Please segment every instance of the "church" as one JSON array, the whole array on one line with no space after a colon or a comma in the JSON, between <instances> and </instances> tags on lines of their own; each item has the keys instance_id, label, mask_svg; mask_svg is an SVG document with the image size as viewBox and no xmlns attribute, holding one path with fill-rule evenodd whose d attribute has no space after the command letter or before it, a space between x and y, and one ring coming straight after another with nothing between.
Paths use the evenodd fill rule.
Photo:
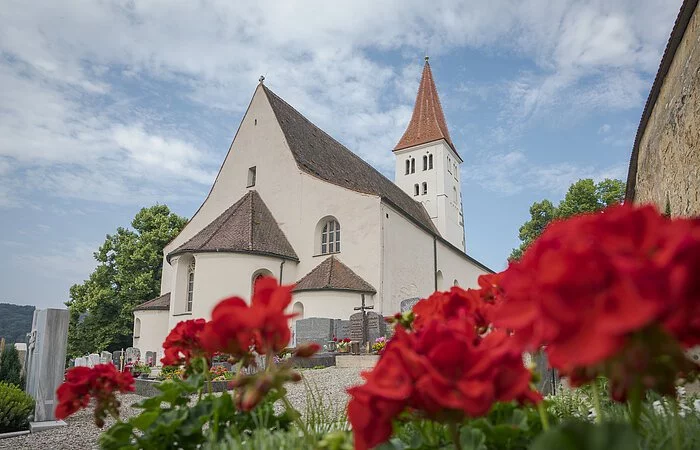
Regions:
<instances>
[{"instance_id":1,"label":"church","mask_svg":"<svg viewBox=\"0 0 700 450\"><path fill-rule=\"evenodd\" d=\"M160 296L135 307L133 347L161 354L161 346L170 329L183 320L210 317L211 310L222 298L236 295L249 300L256 279L266 275L275 277L283 284L296 284L290 308L301 318L312 317L347 319L363 300L381 315L390 316L436 290L445 290L454 285L476 288L478 275L493 272L466 253L460 174L462 160L450 136L429 63L426 57L413 113L406 130L393 150L395 158L394 183L328 134L321 130L266 86L262 76L208 196L178 236L165 247Z\"/></svg>"}]
</instances>

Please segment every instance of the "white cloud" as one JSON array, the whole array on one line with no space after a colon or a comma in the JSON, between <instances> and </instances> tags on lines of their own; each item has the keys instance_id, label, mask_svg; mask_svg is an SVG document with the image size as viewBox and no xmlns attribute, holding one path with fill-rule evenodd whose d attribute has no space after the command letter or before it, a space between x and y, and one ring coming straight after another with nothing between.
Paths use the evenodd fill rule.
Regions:
<instances>
[{"instance_id":1,"label":"white cloud","mask_svg":"<svg viewBox=\"0 0 700 450\"><path fill-rule=\"evenodd\" d=\"M468 84L469 95L497 95L503 114L502 137L513 136L532 119L561 116L552 112L576 104L577 115L604 108L621 109L640 106L681 0L633 1L588 1L504 0L500 2L395 0L383 2L278 2L274 4L224 1L199 2L126 1L37 3L7 0L0 11L0 162L0 172L56 195L113 202L138 201L186 192L187 183L207 184L220 161L211 161L208 148L195 136L180 131L177 123L163 123L168 110L167 99L146 107L119 85L128 81L148 90L148 83L166 82L173 98L240 113L247 104L259 74L267 75L267 83L307 116L388 174L394 165L390 151L409 118L423 51L437 56L461 47L485 48L534 62L533 69L486 92ZM0 184L0 206L17 202L18 193L9 183ZM398 53L408 60L392 64L369 55L378 50Z\"/></svg>"},{"instance_id":2,"label":"white cloud","mask_svg":"<svg viewBox=\"0 0 700 450\"><path fill-rule=\"evenodd\" d=\"M568 163L548 164L536 164L529 160L523 152L517 151L512 151L505 153L495 154L481 153L477 159L479 163L466 165L462 170L463 180L473 181L485 189L503 195L513 195L528 190L534 190L548 193L552 195L560 195L566 192L569 186L580 178L591 178L595 181L600 181L606 178L612 178L625 179L626 166L618 165L610 167L583 167Z\"/></svg>"}]
</instances>

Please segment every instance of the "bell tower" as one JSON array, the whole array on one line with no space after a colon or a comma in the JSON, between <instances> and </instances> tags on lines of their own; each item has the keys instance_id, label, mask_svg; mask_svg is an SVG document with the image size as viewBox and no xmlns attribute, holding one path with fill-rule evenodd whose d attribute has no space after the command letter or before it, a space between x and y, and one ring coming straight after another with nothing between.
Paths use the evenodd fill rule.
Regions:
<instances>
[{"instance_id":1,"label":"bell tower","mask_svg":"<svg viewBox=\"0 0 700 450\"><path fill-rule=\"evenodd\" d=\"M462 203L460 166L463 161L457 152L451 139L443 113L427 56L426 58L412 116L406 130L394 149L396 160L395 183L409 195L423 204L442 237L461 250L466 252Z\"/></svg>"}]
</instances>

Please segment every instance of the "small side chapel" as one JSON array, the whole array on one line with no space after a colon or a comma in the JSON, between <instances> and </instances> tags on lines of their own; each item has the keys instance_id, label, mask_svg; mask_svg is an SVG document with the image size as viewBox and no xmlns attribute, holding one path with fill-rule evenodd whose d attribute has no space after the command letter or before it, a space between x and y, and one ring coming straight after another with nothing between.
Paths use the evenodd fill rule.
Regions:
<instances>
[{"instance_id":1,"label":"small side chapel","mask_svg":"<svg viewBox=\"0 0 700 450\"><path fill-rule=\"evenodd\" d=\"M179 235L165 247L160 296L135 307L133 346L145 351L159 351L168 331L183 319L208 318L218 301L233 294L249 300L256 279L269 274L284 284L296 283L291 308L300 318L315 317L348 319L363 296L376 312L388 317L410 302L451 286L476 287L478 275L493 272L466 253L460 174L462 160L451 140L427 56L413 113L407 129L393 150L397 163L394 183L314 124L267 87L262 76L208 196Z\"/></svg>"}]
</instances>

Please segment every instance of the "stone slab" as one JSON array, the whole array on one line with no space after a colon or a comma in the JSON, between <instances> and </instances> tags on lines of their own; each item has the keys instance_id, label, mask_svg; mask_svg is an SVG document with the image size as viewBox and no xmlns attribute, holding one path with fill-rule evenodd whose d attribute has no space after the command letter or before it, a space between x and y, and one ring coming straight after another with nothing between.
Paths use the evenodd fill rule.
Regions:
<instances>
[{"instance_id":1,"label":"stone slab","mask_svg":"<svg viewBox=\"0 0 700 450\"><path fill-rule=\"evenodd\" d=\"M335 359L336 367L341 368L354 368L369 369L373 368L379 359L379 355L336 355Z\"/></svg>"},{"instance_id":2,"label":"stone slab","mask_svg":"<svg viewBox=\"0 0 700 450\"><path fill-rule=\"evenodd\" d=\"M336 355L332 353L320 353L308 358L300 358L292 357L292 363L293 367L300 368L308 368L327 367L331 367L336 365Z\"/></svg>"},{"instance_id":3,"label":"stone slab","mask_svg":"<svg viewBox=\"0 0 700 450\"><path fill-rule=\"evenodd\" d=\"M58 420L54 421L30 422L30 433L36 433L62 427L67 426L66 422L62 420Z\"/></svg>"},{"instance_id":4,"label":"stone slab","mask_svg":"<svg viewBox=\"0 0 700 450\"><path fill-rule=\"evenodd\" d=\"M17 437L20 436L29 434L30 433L29 429L24 431L19 431L3 433L0 433L0 440L7 438Z\"/></svg>"}]
</instances>

